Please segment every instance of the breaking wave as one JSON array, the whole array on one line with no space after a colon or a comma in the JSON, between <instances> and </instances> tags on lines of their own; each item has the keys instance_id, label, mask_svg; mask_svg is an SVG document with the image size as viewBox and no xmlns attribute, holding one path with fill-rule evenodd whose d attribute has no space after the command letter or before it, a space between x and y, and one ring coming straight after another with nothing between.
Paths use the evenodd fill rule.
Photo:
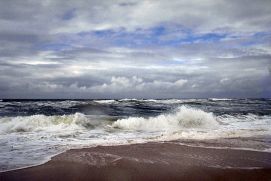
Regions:
<instances>
[{"instance_id":1,"label":"breaking wave","mask_svg":"<svg viewBox=\"0 0 271 181\"><path fill-rule=\"evenodd\" d=\"M231 101L233 99L225 98L211 98L208 100L215 101Z\"/></svg>"},{"instance_id":2,"label":"breaking wave","mask_svg":"<svg viewBox=\"0 0 271 181\"><path fill-rule=\"evenodd\" d=\"M0 107L0 171L5 170L28 166L40 163L54 154L59 153L67 149L101 145L110 145L127 144L162 141L180 140L180 143L193 145L193 140L197 140L194 145L210 146L210 140L216 148L216 146L225 146L243 148L251 148L257 150L271 150L270 140L271 128L270 100L241 100L215 99L209 100L190 99L180 100L176 99L160 100L147 99L149 100L123 99L121 100L81 100L76 101L72 100L60 101L2 101ZM141 115L144 117L133 117L131 116ZM168 113L168 111L174 109L175 111ZM208 113L202 110L208 109Z\"/></svg>"},{"instance_id":3,"label":"breaking wave","mask_svg":"<svg viewBox=\"0 0 271 181\"><path fill-rule=\"evenodd\" d=\"M260 116L252 114L244 115L227 115L217 116L210 112L206 112L200 109L185 106L181 106L173 112L152 117L131 117L120 119L114 121L105 117L100 117L82 114L83 113L77 113L69 115L50 116L40 115L9 117L0 117L0 134L4 134L26 132L41 132L63 133L67 131L73 133L77 131L89 132L91 130L95 130L112 131L113 128L115 133L122 130L139 131L159 131L161 133L165 131L170 132L182 131L182 133L190 131L191 132L196 133L194 136L202 134L198 131L203 129L204 133L212 134L217 137L229 137L229 135L237 136L246 135L258 135L264 133L271 134L271 128L267 125L271 124L271 116Z\"/></svg>"},{"instance_id":4,"label":"breaking wave","mask_svg":"<svg viewBox=\"0 0 271 181\"><path fill-rule=\"evenodd\" d=\"M193 108L189 108L185 106L181 106L176 112L172 114L160 115L156 117L145 118L141 117L130 117L126 119L120 119L113 123L113 127L122 129L137 130L176 130L184 128L211 128L216 127L219 123L217 119L212 113L208 113L198 109Z\"/></svg>"},{"instance_id":5,"label":"breaking wave","mask_svg":"<svg viewBox=\"0 0 271 181\"><path fill-rule=\"evenodd\" d=\"M111 104L116 102L118 101L112 100L95 100L94 102L102 104Z\"/></svg>"},{"instance_id":6,"label":"breaking wave","mask_svg":"<svg viewBox=\"0 0 271 181\"><path fill-rule=\"evenodd\" d=\"M22 132L43 131L43 130L50 131L72 130L81 129L92 127L94 126L94 122L91 122L84 114L78 113L76 113L72 115L54 116L36 115L30 116L26 116L8 117L0 118L0 132L1 134L5 133Z\"/></svg>"}]
</instances>

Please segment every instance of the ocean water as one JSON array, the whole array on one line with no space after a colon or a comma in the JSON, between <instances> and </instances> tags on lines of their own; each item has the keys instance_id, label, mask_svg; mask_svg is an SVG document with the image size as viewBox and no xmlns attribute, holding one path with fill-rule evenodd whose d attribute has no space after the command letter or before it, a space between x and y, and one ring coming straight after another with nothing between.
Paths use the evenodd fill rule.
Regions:
<instances>
[{"instance_id":1,"label":"ocean water","mask_svg":"<svg viewBox=\"0 0 271 181\"><path fill-rule=\"evenodd\" d=\"M100 145L114 145L140 143L148 142L175 141L180 144L184 144L194 146L201 146L218 148L243 149L250 149L260 151L271 151L271 99L179 99L153 100L124 99L120 100L0 100L0 171L26 167L43 163L51 157L68 149L75 148L89 147Z\"/></svg>"}]
</instances>

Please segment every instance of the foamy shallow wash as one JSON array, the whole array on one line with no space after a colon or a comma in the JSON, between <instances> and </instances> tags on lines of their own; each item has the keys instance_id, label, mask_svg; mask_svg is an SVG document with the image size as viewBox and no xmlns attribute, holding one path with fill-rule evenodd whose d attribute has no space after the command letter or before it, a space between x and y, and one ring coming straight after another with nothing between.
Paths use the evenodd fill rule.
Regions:
<instances>
[{"instance_id":1,"label":"foamy shallow wash","mask_svg":"<svg viewBox=\"0 0 271 181\"><path fill-rule=\"evenodd\" d=\"M241 142L245 137L248 144L240 144L242 149L248 148L263 151L271 148L270 142L271 130L270 100L241 100L219 99L154 100L146 100L127 99L123 100L84 100L72 101L68 100L64 101L31 101L33 100L15 101L3 100L0 104L0 170L5 170L23 167L38 164L43 162L54 155L68 149L101 145L115 145L122 144L141 143L151 141L168 141L178 139L181 144L183 140L195 140L228 139L237 138Z\"/></svg>"}]
</instances>

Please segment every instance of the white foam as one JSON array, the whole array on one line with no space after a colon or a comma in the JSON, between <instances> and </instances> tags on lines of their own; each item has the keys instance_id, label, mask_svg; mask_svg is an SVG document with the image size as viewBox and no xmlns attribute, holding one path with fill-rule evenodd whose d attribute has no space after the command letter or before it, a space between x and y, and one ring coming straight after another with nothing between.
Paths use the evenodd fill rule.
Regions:
<instances>
[{"instance_id":1,"label":"white foam","mask_svg":"<svg viewBox=\"0 0 271 181\"><path fill-rule=\"evenodd\" d=\"M120 119L113 123L112 126L121 130L142 131L145 133L155 131L156 133L159 132L160 134L153 137L148 137L153 141L167 141L179 139L197 139L201 140L206 139L231 138L238 137L251 137L256 136L271 135L271 129L269 125L271 124L271 116L259 116L251 114L247 115L237 116L225 115L227 116L216 116L211 113L205 112L199 109L192 108L190 107L182 106L178 108L176 112L169 114L162 114L158 116L154 117L147 118L139 117L131 117L124 119Z\"/></svg>"},{"instance_id":2,"label":"white foam","mask_svg":"<svg viewBox=\"0 0 271 181\"><path fill-rule=\"evenodd\" d=\"M177 130L185 128L212 128L217 126L218 124L216 118L212 113L208 113L198 109L190 108L183 106L181 106L176 112L172 114L160 115L156 117L145 118L141 117L130 117L126 119L120 119L113 123L113 127L117 128L133 130Z\"/></svg>"},{"instance_id":3,"label":"white foam","mask_svg":"<svg viewBox=\"0 0 271 181\"><path fill-rule=\"evenodd\" d=\"M91 126L92 126L91 121L85 115L80 113L77 113L72 115L54 116L37 115L29 116L8 117L0 118L0 134L18 132L25 132L46 131L53 131L53 132L65 130L71 130L87 128Z\"/></svg>"},{"instance_id":4,"label":"white foam","mask_svg":"<svg viewBox=\"0 0 271 181\"><path fill-rule=\"evenodd\" d=\"M114 100L96 100L93 102L104 104L111 104L117 102Z\"/></svg>"},{"instance_id":5,"label":"white foam","mask_svg":"<svg viewBox=\"0 0 271 181\"><path fill-rule=\"evenodd\" d=\"M112 123L94 116L89 116L79 113L71 115L57 116L34 115L32 116L6 117L0 117L0 165L11 165L6 169L11 169L17 167L22 167L39 163L49 156L53 155L67 149L102 145L113 145L137 143L142 143L150 141L167 141L179 139L213 139L237 137L250 137L262 135L271 135L271 116L259 116L251 114L243 116L232 116L228 115L220 116L216 116L212 113L206 112L202 110L184 106L180 106L175 112L164 114L154 117L145 118L141 117L131 117L124 119L120 119Z\"/></svg>"},{"instance_id":6,"label":"white foam","mask_svg":"<svg viewBox=\"0 0 271 181\"><path fill-rule=\"evenodd\" d=\"M129 98L125 98L123 99L118 100L121 101L137 101L141 99Z\"/></svg>"},{"instance_id":7,"label":"white foam","mask_svg":"<svg viewBox=\"0 0 271 181\"><path fill-rule=\"evenodd\" d=\"M136 101L148 102L152 102L160 104L170 104L168 105L173 104L179 104L183 103L197 101L201 99L141 99L143 100L138 100Z\"/></svg>"},{"instance_id":8,"label":"white foam","mask_svg":"<svg viewBox=\"0 0 271 181\"><path fill-rule=\"evenodd\" d=\"M215 101L229 101L233 99L225 98L210 98L210 100Z\"/></svg>"}]
</instances>

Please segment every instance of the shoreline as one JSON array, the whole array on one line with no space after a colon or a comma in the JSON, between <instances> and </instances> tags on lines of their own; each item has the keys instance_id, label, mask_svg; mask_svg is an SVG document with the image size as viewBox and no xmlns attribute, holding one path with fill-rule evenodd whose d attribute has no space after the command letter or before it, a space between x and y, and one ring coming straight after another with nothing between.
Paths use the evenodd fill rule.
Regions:
<instances>
[{"instance_id":1,"label":"shoreline","mask_svg":"<svg viewBox=\"0 0 271 181\"><path fill-rule=\"evenodd\" d=\"M18 180L112 180L200 180L238 180L242 179L249 180L271 180L271 153L245 150L218 149L180 145L173 142L153 143L145 143L128 145L108 146L100 146L88 148L74 149L69 150L52 157L49 161L44 164L2 172L0 174L1 181Z\"/></svg>"},{"instance_id":2,"label":"shoreline","mask_svg":"<svg viewBox=\"0 0 271 181\"><path fill-rule=\"evenodd\" d=\"M233 145L231 145L223 143L219 146L214 146L210 140L201 145L197 145L194 143L201 143L201 141L197 140L184 140L176 139L176 140L156 141L134 143L124 144L110 144L90 146L81 146L73 148L70 148L54 154L46 157L44 160L39 163L21 167L4 170L0 170L0 174L6 172L13 171L30 168L38 166L45 164L50 161L51 161L52 158L71 150L89 149L99 147L108 147L123 146L134 145L149 144L153 144L160 143L158 144L168 143L177 145L182 146L194 148L204 148L208 149L225 150L230 150L249 151L266 153L270 153L271 155L271 150L270 148L266 149L259 150L259 149L245 147L236 147ZM206 143L210 143L207 146ZM257 167L254 168L257 169Z\"/></svg>"}]
</instances>

